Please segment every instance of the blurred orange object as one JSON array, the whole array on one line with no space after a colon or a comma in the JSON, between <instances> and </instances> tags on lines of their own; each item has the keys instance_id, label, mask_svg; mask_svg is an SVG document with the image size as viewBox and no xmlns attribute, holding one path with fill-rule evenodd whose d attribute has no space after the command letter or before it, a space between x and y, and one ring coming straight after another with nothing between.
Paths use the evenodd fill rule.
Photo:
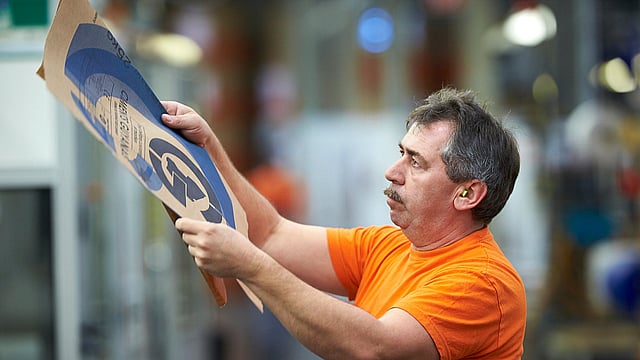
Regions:
<instances>
[{"instance_id":1,"label":"blurred orange object","mask_svg":"<svg viewBox=\"0 0 640 360\"><path fill-rule=\"evenodd\" d=\"M264 164L258 166L247 173L246 177L251 184L264 196L268 199L281 215L289 219L301 221L304 218L306 198L303 184L281 166L270 164Z\"/></svg>"}]
</instances>

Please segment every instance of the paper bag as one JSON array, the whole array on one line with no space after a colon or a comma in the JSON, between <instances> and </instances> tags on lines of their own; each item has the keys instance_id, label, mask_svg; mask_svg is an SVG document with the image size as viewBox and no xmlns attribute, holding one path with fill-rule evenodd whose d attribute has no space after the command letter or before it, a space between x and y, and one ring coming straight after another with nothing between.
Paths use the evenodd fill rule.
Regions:
<instances>
[{"instance_id":1,"label":"paper bag","mask_svg":"<svg viewBox=\"0 0 640 360\"><path fill-rule=\"evenodd\" d=\"M188 141L160 121L165 109L135 67L125 51L97 13L86 0L61 0L59 4L45 43L42 65L37 72L45 81L48 89L96 139L102 142L118 161L143 184L145 188L164 204L173 220L184 217L226 224L247 235L247 223L244 211L205 150ZM227 303L226 289L223 280L201 270L201 272L219 307ZM262 303L245 285L239 284L261 311Z\"/></svg>"}]
</instances>

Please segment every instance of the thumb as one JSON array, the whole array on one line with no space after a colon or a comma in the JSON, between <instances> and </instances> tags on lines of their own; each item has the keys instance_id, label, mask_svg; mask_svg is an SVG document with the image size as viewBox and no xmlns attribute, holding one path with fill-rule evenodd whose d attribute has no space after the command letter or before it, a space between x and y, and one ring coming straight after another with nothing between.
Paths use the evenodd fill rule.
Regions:
<instances>
[{"instance_id":1,"label":"thumb","mask_svg":"<svg viewBox=\"0 0 640 360\"><path fill-rule=\"evenodd\" d=\"M161 115L161 119L165 124L169 125L173 125L177 123L177 116L166 113L165 113Z\"/></svg>"},{"instance_id":2,"label":"thumb","mask_svg":"<svg viewBox=\"0 0 640 360\"><path fill-rule=\"evenodd\" d=\"M168 126L174 129L181 130L191 131L197 129L197 124L194 124L194 121L190 118L188 114L184 115L177 114L171 115L173 114L162 114L161 118L164 123Z\"/></svg>"}]
</instances>

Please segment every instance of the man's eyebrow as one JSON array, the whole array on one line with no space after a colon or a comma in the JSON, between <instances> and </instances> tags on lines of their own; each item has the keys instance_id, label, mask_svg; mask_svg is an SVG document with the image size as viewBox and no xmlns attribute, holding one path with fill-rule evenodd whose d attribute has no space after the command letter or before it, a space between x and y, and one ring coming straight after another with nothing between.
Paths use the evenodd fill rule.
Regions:
<instances>
[{"instance_id":1,"label":"man's eyebrow","mask_svg":"<svg viewBox=\"0 0 640 360\"><path fill-rule=\"evenodd\" d=\"M426 162L425 158L417 151L410 149L406 147L401 143L398 144L399 148L409 155L416 158L422 162Z\"/></svg>"}]
</instances>

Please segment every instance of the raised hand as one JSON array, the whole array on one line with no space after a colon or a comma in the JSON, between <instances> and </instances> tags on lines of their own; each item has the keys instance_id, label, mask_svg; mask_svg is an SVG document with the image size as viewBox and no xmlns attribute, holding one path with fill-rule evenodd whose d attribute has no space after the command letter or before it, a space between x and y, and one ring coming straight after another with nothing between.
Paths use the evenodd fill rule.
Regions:
<instances>
[{"instance_id":1,"label":"raised hand","mask_svg":"<svg viewBox=\"0 0 640 360\"><path fill-rule=\"evenodd\" d=\"M211 141L215 136L208 123L193 109L181 103L173 101L160 101L167 111L167 114L162 114L162 121L168 126L180 132L188 140L202 147L206 146L208 141Z\"/></svg>"}]
</instances>

